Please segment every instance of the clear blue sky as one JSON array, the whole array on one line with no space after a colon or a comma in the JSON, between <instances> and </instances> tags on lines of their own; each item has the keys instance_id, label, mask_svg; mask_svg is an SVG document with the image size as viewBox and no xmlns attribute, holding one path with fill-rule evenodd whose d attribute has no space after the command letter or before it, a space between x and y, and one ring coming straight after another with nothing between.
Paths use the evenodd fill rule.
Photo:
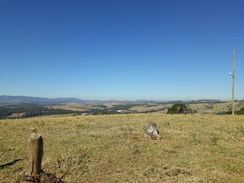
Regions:
<instances>
[{"instance_id":1,"label":"clear blue sky","mask_svg":"<svg viewBox=\"0 0 244 183\"><path fill-rule=\"evenodd\" d=\"M76 97L88 99L159 99L164 100L187 99L231 99L231 78L228 74L231 70L231 56L232 48L236 47L237 57L237 65L236 94L239 99L244 98L244 68L237 72L244 63L244 1L238 0L92 0L0 0L0 95L17 95L51 97Z\"/></svg>"}]
</instances>

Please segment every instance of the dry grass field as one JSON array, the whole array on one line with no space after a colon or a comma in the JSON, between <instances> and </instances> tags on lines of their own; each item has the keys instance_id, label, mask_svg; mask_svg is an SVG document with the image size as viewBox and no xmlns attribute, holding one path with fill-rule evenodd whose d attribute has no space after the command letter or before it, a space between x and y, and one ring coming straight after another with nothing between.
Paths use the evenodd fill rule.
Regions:
<instances>
[{"instance_id":1,"label":"dry grass field","mask_svg":"<svg viewBox=\"0 0 244 183\"><path fill-rule=\"evenodd\" d=\"M43 168L45 172L52 172L59 176L66 174L63 180L67 183L78 183L85 182L89 183L128 182L138 183L159 182L232 182L239 183L244 182L244 116L238 116L234 117L226 115L219 116L215 115L170 115L147 114L128 115L81 116L65 117L60 116L44 117L37 117L25 119L9 120L0 120L0 166L17 158L25 158L27 141L29 136L30 128L35 127L44 139L44 151ZM0 169L0 183L18 183L18 174L24 169L26 159L24 159L12 165ZM162 140L153 140L145 138L143 134L143 128L150 122L155 122L158 126Z\"/></svg>"}]
</instances>

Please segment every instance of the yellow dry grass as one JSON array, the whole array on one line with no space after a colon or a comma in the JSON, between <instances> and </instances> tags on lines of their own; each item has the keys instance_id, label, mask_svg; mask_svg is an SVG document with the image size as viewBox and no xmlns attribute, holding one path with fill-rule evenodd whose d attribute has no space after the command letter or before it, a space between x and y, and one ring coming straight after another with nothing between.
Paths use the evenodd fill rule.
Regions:
<instances>
[{"instance_id":1,"label":"yellow dry grass","mask_svg":"<svg viewBox=\"0 0 244 183\"><path fill-rule=\"evenodd\" d=\"M137 183L152 182L244 182L244 116L238 116L234 117L226 115L222 116L212 115L170 115L148 114L131 114L129 115L80 116L66 117L59 116L51 117L37 117L25 119L11 120L0 120L0 165L11 161L17 158L21 158L26 156L26 146L29 135L30 128L34 127L41 133L44 139L44 152L43 167L44 171L55 173L60 177L66 172L64 179L65 183L77 183L86 182L90 183L117 182L133 182ZM17 182L19 172L23 171L25 164L25 160L17 162L13 165L0 169L0 183L6 183ZM158 125L162 139L154 141L144 137L143 132L143 128L150 122L154 122Z\"/></svg>"}]
</instances>

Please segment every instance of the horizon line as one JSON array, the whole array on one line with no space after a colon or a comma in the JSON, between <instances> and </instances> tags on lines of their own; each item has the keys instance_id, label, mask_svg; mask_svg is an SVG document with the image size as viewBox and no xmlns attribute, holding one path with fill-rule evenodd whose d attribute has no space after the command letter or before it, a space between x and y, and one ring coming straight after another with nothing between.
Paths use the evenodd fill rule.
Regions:
<instances>
[{"instance_id":1,"label":"horizon line","mask_svg":"<svg viewBox=\"0 0 244 183\"><path fill-rule=\"evenodd\" d=\"M21 95L11 95L1 94L0 97L26 97L37 98L54 99L75 99L91 101L125 101L153 101L162 102L179 101L199 101L210 100L223 101L227 102L232 100L230 99L226 99L208 98L190 99L147 99L146 96L143 100L143 98L139 99L120 99L110 98L112 99L100 99L96 98L90 99L86 97L55 97L39 96ZM244 99L234 99L238 101L242 100Z\"/></svg>"}]
</instances>

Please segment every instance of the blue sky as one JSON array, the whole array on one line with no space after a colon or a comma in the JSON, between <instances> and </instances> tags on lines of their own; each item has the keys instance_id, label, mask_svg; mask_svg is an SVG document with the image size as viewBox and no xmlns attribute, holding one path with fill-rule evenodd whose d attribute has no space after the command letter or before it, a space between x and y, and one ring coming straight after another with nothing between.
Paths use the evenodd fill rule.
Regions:
<instances>
[{"instance_id":1,"label":"blue sky","mask_svg":"<svg viewBox=\"0 0 244 183\"><path fill-rule=\"evenodd\" d=\"M174 100L181 99L185 100L194 99L231 99L231 78L228 74L231 70L231 56L232 48L236 47L237 61L236 96L240 99L244 99L244 68L240 69L244 64L244 1L240 0L109 0L35 0L0 0L0 95L17 95L51 97L76 97L88 99L147 99Z\"/></svg>"}]
</instances>

